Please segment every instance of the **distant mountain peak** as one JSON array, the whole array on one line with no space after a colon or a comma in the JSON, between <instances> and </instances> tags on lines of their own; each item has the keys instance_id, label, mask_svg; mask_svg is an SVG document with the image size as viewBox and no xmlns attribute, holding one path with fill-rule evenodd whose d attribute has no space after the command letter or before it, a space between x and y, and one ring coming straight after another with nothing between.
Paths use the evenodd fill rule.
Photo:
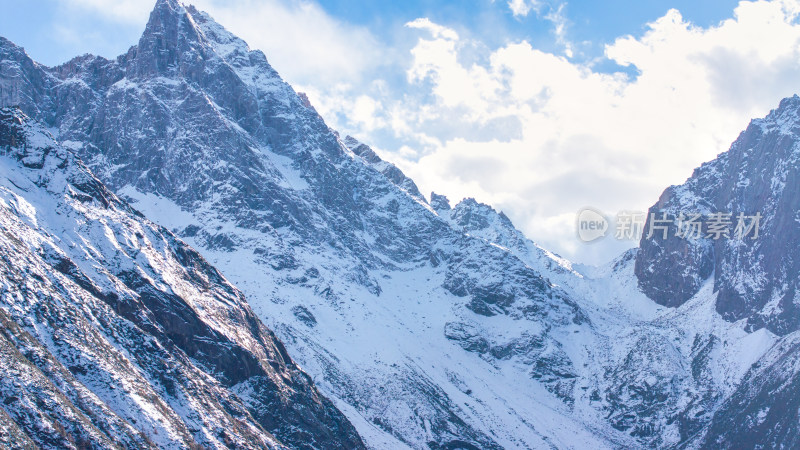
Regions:
<instances>
[{"instance_id":1,"label":"distant mountain peak","mask_svg":"<svg viewBox=\"0 0 800 450\"><path fill-rule=\"evenodd\" d=\"M431 206L435 211L440 212L447 211L451 210L451 206L449 200L445 195L441 195L431 191L431 198L430 202Z\"/></svg>"},{"instance_id":2,"label":"distant mountain peak","mask_svg":"<svg viewBox=\"0 0 800 450\"><path fill-rule=\"evenodd\" d=\"M790 97L784 98L776 109L771 110L769 114L762 119L753 120L753 124L760 126L766 132L778 130L781 134L800 136L800 96L796 95Z\"/></svg>"},{"instance_id":3,"label":"distant mountain peak","mask_svg":"<svg viewBox=\"0 0 800 450\"><path fill-rule=\"evenodd\" d=\"M144 31L139 41L136 60L136 75L140 76L157 75L173 75L187 59L198 57L198 52L202 50L202 35L190 15L182 4L175 0L159 0L152 11Z\"/></svg>"}]
</instances>

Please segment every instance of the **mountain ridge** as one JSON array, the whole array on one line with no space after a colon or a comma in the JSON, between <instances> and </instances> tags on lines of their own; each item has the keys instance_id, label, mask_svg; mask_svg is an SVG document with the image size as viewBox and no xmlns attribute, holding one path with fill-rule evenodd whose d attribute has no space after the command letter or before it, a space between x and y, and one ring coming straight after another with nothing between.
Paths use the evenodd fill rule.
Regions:
<instances>
[{"instance_id":1,"label":"mountain ridge","mask_svg":"<svg viewBox=\"0 0 800 450\"><path fill-rule=\"evenodd\" d=\"M680 259L685 243L645 241L604 268L577 267L530 242L502 213L468 198L451 207L447 198L432 194L428 203L412 180L361 142L332 131L306 100L281 79L261 52L252 50L205 14L172 0L158 0L138 45L114 60L84 55L56 68L41 67L10 42L0 40L0 105L19 104L23 111L45 122L113 191L192 246L243 291L254 313L270 327L319 387L350 420L369 446L376 448L657 447L693 447L729 442L724 434L731 424L758 417L763 405L749 402L755 393L775 388L756 366L763 356L772 379L792 379L793 347L777 344L794 338L792 329L747 306L726 317L719 304L736 304L722 293L725 273L736 275L738 266L705 262L712 244L701 242ZM734 172L742 167L727 162L740 148L735 143L731 153L701 167L684 187L670 187L651 212L683 208L669 199L721 199L715 207L727 207L729 192L741 192L713 177L715 164ZM799 135L789 128L769 125L746 134L754 139L765 136L760 153L780 152L771 139L788 129L787 143ZM763 437L792 420L792 414L766 415ZM672 196L673 191L690 192L702 177L714 178L693 196ZM800 108L789 99L781 108Z\"/></svg>"}]
</instances>

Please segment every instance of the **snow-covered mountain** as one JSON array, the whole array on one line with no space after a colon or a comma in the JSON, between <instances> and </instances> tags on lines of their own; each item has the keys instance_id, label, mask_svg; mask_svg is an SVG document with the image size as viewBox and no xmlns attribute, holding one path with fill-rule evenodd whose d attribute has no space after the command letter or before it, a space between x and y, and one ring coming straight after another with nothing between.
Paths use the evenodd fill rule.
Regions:
<instances>
[{"instance_id":1,"label":"snow-covered mountain","mask_svg":"<svg viewBox=\"0 0 800 450\"><path fill-rule=\"evenodd\" d=\"M784 100L767 117L752 121L727 152L698 168L685 184L668 188L650 211L660 218L664 214L699 213L708 221L716 213L731 214L730 238L714 240L715 234L705 234L695 239L675 238L673 226L668 240L642 239L636 262L636 273L641 289L661 304L680 305L708 285L713 294L714 315L754 334L768 330L781 338L773 348L750 368L737 389L714 416L705 444L709 446L735 446L794 447L800 443L797 426L800 415L797 406L800 399L795 388L799 374L795 361L800 357L795 343L800 335L800 299L799 294L800 266L797 257L800 240L800 97L795 96ZM735 234L739 213L746 217L759 217L759 222L749 233ZM741 222L747 227L753 221L746 219Z\"/></svg>"},{"instance_id":2,"label":"snow-covered mountain","mask_svg":"<svg viewBox=\"0 0 800 450\"><path fill-rule=\"evenodd\" d=\"M254 315L241 293L231 285L196 252L117 198L68 150L58 145L50 134L16 109L0 109L0 323L0 395L3 399L3 446L15 447L29 440L44 448L188 448L194 446L252 448L354 448L363 445L352 426L331 403L317 392L309 377L292 362L281 343Z\"/></svg>"},{"instance_id":3,"label":"snow-covered mountain","mask_svg":"<svg viewBox=\"0 0 800 450\"><path fill-rule=\"evenodd\" d=\"M77 152L103 181L154 220L179 233L244 291L253 309L280 335L292 354L347 414L370 443L452 446L464 441L485 448L573 441L578 437L592 443L605 440L569 416L576 365L554 335L589 332L585 316L574 301L509 251L456 230L434 212L409 181L370 154L352 152L269 66L263 54L248 48L204 14L173 1L159 1L138 45L115 61L85 56L53 69L35 65L20 48L4 42L4 82L16 98L4 98L56 129L60 140ZM41 76L42 88L59 106L42 110L43 101L28 108L22 98L36 79ZM462 349L476 333L486 333L486 351L469 352Z\"/></svg>"},{"instance_id":4,"label":"snow-covered mountain","mask_svg":"<svg viewBox=\"0 0 800 450\"><path fill-rule=\"evenodd\" d=\"M733 446L745 441L730 424L744 423L774 443L796 440L797 408L775 412L771 398L778 391L790 406L795 379L791 304L797 276L792 257L797 238L781 242L776 236L796 229L796 116L800 100L787 100L768 118L753 123L727 154L699 169L684 186L669 188L652 210L677 213L688 206L762 212L769 241L741 247L708 241L647 240L604 268L577 267L531 242L501 213L470 198L452 206L442 195L426 199L411 179L364 144L331 130L308 102L280 78L260 51L254 51L202 12L173 0L158 0L139 43L114 60L86 55L54 68L38 65L19 47L0 37L0 106L13 105L47 126L63 147L78 155L109 189L176 236L131 213L172 247L192 252L175 236L195 248L243 293L243 297L198 256L208 276L192 277L191 298L213 298L194 308L206 326L234 334L242 322L216 311L234 308L268 351L239 344L259 361L269 361L283 347L264 329L255 334L247 305L273 331L318 388L345 414L369 448L597 448ZM267 395L219 374L228 353L200 350L206 362L189 360L250 417L242 419L256 435L266 429L286 446L358 446L359 438L306 379L297 389L308 403L290 401L277 411L258 395ZM121 262L104 254L102 262L82 263L124 287L130 298L166 286L182 298L174 286L179 275L161 276L162 266L128 257ZM77 220L93 230L62 251L97 259L96 252L117 250L100 224ZM129 284L115 269L145 263L146 284ZM176 410L191 435L218 436L190 421L206 415ZM280 369L302 378L286 354L280 353ZM291 433L289 424L303 424L305 407L315 420ZM85 373L81 383L96 383L94 373ZM32 205L31 194L11 190ZM169 267L187 266L178 255ZM62 232L48 224L44 229L53 236ZM165 381L173 374L152 369ZM180 402L159 393L168 405ZM0 309L10 314L11 300ZM0 404L8 414L18 409Z\"/></svg>"}]
</instances>

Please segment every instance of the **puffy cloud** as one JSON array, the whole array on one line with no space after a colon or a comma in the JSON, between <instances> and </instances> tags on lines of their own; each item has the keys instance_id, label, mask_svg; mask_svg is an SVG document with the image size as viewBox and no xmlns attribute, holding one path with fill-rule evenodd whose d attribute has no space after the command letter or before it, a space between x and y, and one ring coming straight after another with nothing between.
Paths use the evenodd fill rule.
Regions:
<instances>
[{"instance_id":1,"label":"puffy cloud","mask_svg":"<svg viewBox=\"0 0 800 450\"><path fill-rule=\"evenodd\" d=\"M429 21L419 21L431 35L421 37L411 51L413 61L407 71L409 82L428 89L433 97L417 102L403 101L394 111L398 134L412 130L423 134L416 151L387 154L423 186L456 198L472 196L502 208L531 238L569 257L599 263L632 243L608 241L590 246L575 244L573 215L581 207L591 205L612 213L627 209L645 210L667 185L681 183L696 166L725 150L752 117L762 116L782 98L800 90L800 27L797 23L798 1L741 1L732 18L710 28L695 27L674 10L649 25L642 37L623 36L605 48L607 58L638 73L635 77L621 73L604 73L532 47L527 41L516 42L491 50L486 63L464 63L459 52L465 43ZM452 136L450 123L460 123L463 129L484 130L481 136ZM511 122L510 117L522 125L516 129L485 126L495 120Z\"/></svg>"}]
</instances>

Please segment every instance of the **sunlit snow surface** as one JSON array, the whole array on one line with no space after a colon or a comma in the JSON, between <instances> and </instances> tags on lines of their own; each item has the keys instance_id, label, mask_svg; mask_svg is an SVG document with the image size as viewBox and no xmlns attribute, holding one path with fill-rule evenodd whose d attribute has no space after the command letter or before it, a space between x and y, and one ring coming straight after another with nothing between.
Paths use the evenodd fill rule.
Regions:
<instances>
[{"instance_id":1,"label":"sunlit snow surface","mask_svg":"<svg viewBox=\"0 0 800 450\"><path fill-rule=\"evenodd\" d=\"M558 258L545 264L558 270L542 268L547 258L531 242L529 253L516 253L580 301L592 324L559 326L552 332L579 372L574 405L570 407L530 377L530 364L520 357L503 360L466 351L444 335L447 323L469 323L485 338L497 344L507 343L527 333L538 334L543 324L501 315L485 318L464 308L464 300L442 289L443 273L429 267L398 271L376 271L370 275L379 280L383 292L379 296L344 282L332 284L331 290L343 293L334 301L321 297L313 288L287 284L270 277L271 270L253 260L252 251L204 252L247 296L252 306L289 346L291 353L348 415L365 438L377 448L388 442L400 445L374 424L374 418L381 418L414 446L431 439L425 420L426 399L414 398L419 394L407 388L410 383L429 383L444 392L455 410L472 425L508 448L546 445L579 448L637 444L627 436L607 426L603 420L605 402L590 399L593 391L603 393L624 381L607 378L608 371L620 366L630 371L624 383L639 382L653 384L672 377L682 377L672 409L680 410L698 394L690 372L695 337L713 336L725 344L714 348L707 364L709 383L722 394L730 393L746 371L776 340L766 329L746 334L741 323L727 323L714 311L713 281L709 281L694 299L677 309L659 307L639 291L630 254L603 268L566 268ZM136 200L135 206L170 228L181 229L196 220L168 200L127 190L123 194ZM650 346L640 366L625 367L625 358L642 351L642 345ZM299 305L311 312L318 323L312 327L306 324L293 312ZM309 257L308 265L325 267L326 259ZM670 436L666 417L656 418ZM677 442L677 430L671 436Z\"/></svg>"}]
</instances>

